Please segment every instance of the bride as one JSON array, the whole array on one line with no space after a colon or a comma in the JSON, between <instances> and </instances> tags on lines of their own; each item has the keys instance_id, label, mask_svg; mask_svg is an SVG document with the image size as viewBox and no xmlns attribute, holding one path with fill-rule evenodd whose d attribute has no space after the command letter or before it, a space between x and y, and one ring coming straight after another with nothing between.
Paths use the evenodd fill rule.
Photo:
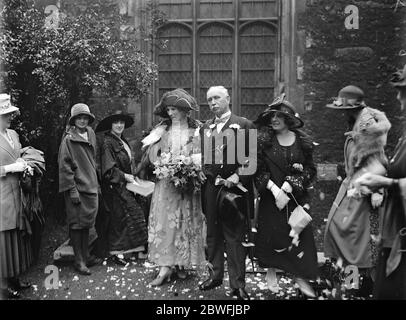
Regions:
<instances>
[{"instance_id":1,"label":"bride","mask_svg":"<svg viewBox=\"0 0 406 320\"><path fill-rule=\"evenodd\" d=\"M152 198L149 218L148 235L149 260L160 267L159 275L149 284L153 286L159 286L170 279L176 267L178 278L185 279L187 275L184 269L186 267L203 265L205 261L204 247L205 243L205 222L201 207L201 196L199 190L191 190L185 192L176 187L168 178L158 178ZM160 102L156 107L154 113L165 119L153 129L149 135L143 139L143 146L144 154L141 166L144 167L148 166L153 167L157 160L161 160L170 153L172 157L183 156L191 156L195 159L201 159L199 137L199 122L190 117L190 112L198 108L196 100L181 88L163 94ZM199 179L203 179L203 174L199 171Z\"/></svg>"}]
</instances>

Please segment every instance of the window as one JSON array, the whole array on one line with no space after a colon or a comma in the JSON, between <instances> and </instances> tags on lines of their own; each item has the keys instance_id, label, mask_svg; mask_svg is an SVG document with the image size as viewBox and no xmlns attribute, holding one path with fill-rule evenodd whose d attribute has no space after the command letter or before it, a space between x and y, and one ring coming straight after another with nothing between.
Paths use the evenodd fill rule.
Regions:
<instances>
[{"instance_id":1,"label":"window","mask_svg":"<svg viewBox=\"0 0 406 320\"><path fill-rule=\"evenodd\" d=\"M272 100L278 79L279 43L279 1L266 0L158 0L160 9L167 14L168 23L161 28L159 35L160 39L168 40L168 47L156 53L156 60L159 65L160 73L155 94L156 104L164 92L178 87L182 87L195 96L200 106L200 111L196 116L202 120L208 119L211 115L206 102L206 92L209 87L215 85L223 85L229 90L233 112L253 120Z\"/></svg>"}]
</instances>

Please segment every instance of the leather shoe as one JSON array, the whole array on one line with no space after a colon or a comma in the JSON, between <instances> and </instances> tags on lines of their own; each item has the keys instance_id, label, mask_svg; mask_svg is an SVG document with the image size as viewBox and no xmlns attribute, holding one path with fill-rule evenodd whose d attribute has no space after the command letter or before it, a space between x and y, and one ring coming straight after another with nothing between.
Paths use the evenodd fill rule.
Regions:
<instances>
[{"instance_id":1,"label":"leather shoe","mask_svg":"<svg viewBox=\"0 0 406 320\"><path fill-rule=\"evenodd\" d=\"M232 293L234 295L232 296L237 296L237 299L240 300L250 300L250 298L248 294L245 289L246 288L237 288L239 289L234 289Z\"/></svg>"},{"instance_id":2,"label":"leather shoe","mask_svg":"<svg viewBox=\"0 0 406 320\"><path fill-rule=\"evenodd\" d=\"M74 263L74 268L79 274L84 275L91 275L91 273L89 269L88 269L84 263L82 264Z\"/></svg>"},{"instance_id":3,"label":"leather shoe","mask_svg":"<svg viewBox=\"0 0 406 320\"><path fill-rule=\"evenodd\" d=\"M32 286L30 282L26 282L21 280L17 278L12 278L11 280L10 278L8 282L11 289L18 291L28 289Z\"/></svg>"},{"instance_id":4,"label":"leather shoe","mask_svg":"<svg viewBox=\"0 0 406 320\"><path fill-rule=\"evenodd\" d=\"M112 257L112 261L119 265L124 266L126 266L128 262L124 259L117 256L118 255L113 255Z\"/></svg>"},{"instance_id":5,"label":"leather shoe","mask_svg":"<svg viewBox=\"0 0 406 320\"><path fill-rule=\"evenodd\" d=\"M209 278L210 279L205 280L202 284L199 285L199 289L204 291L209 290L210 290L217 287L222 285L222 280L218 280Z\"/></svg>"}]
</instances>

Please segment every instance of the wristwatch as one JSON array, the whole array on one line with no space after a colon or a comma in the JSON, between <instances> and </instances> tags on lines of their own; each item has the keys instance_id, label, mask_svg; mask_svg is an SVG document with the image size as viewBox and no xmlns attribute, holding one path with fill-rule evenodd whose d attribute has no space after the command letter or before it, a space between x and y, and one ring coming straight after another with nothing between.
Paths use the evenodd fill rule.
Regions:
<instances>
[{"instance_id":1,"label":"wristwatch","mask_svg":"<svg viewBox=\"0 0 406 320\"><path fill-rule=\"evenodd\" d=\"M399 184L399 179L392 179L392 181L391 186L395 186L393 185L398 186Z\"/></svg>"}]
</instances>

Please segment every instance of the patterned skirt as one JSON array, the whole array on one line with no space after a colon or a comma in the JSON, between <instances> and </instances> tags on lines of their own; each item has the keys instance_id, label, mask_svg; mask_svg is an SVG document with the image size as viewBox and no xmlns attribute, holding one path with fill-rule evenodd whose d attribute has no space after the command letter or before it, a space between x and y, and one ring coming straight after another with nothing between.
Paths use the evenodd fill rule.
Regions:
<instances>
[{"instance_id":1,"label":"patterned skirt","mask_svg":"<svg viewBox=\"0 0 406 320\"><path fill-rule=\"evenodd\" d=\"M6 278L17 277L29 268L33 260L30 239L30 235L24 235L21 231L17 229L5 231L0 232L0 278Z\"/></svg>"},{"instance_id":2,"label":"patterned skirt","mask_svg":"<svg viewBox=\"0 0 406 320\"><path fill-rule=\"evenodd\" d=\"M205 266L206 225L201 206L201 197L200 193L190 194L183 194L176 189L168 180L161 180L156 183L152 199L149 220L148 237L149 243L149 260L154 263L160 266L172 266L177 265L186 267L197 266Z\"/></svg>"}]
</instances>

